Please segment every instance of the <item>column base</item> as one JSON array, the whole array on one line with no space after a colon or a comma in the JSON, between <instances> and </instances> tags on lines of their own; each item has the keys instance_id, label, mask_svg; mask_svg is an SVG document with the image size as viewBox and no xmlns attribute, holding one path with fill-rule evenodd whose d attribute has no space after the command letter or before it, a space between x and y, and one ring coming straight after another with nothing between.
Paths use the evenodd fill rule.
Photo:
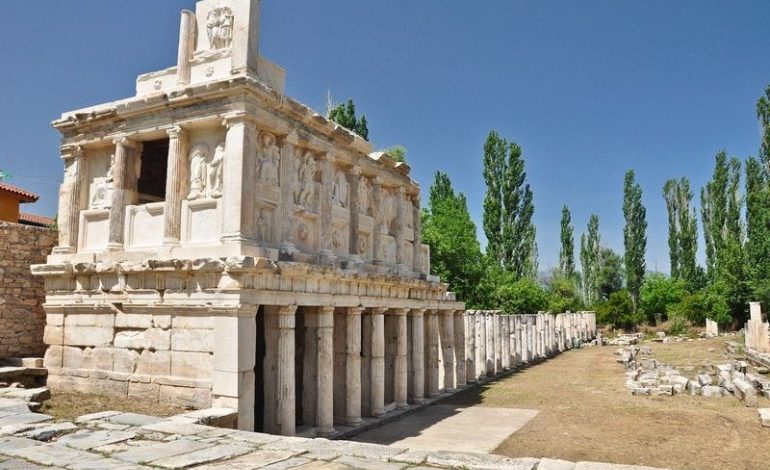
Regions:
<instances>
[{"instance_id":1,"label":"column base","mask_svg":"<svg viewBox=\"0 0 770 470\"><path fill-rule=\"evenodd\" d=\"M344 424L346 425L344 426L356 427L361 426L363 423L363 419L359 419L355 421L350 421L346 420Z\"/></svg>"},{"instance_id":2,"label":"column base","mask_svg":"<svg viewBox=\"0 0 770 470\"><path fill-rule=\"evenodd\" d=\"M52 251L52 254L74 254L76 250L72 247L66 246L63 246L59 247L54 247Z\"/></svg>"},{"instance_id":3,"label":"column base","mask_svg":"<svg viewBox=\"0 0 770 470\"><path fill-rule=\"evenodd\" d=\"M124 245L123 243L113 242L109 242L106 247L106 251L120 251L124 249Z\"/></svg>"},{"instance_id":4,"label":"column base","mask_svg":"<svg viewBox=\"0 0 770 470\"><path fill-rule=\"evenodd\" d=\"M329 429L331 430L323 430L317 429L315 434L319 437L326 438L332 437L338 434L338 430L337 432L334 428Z\"/></svg>"}]
</instances>

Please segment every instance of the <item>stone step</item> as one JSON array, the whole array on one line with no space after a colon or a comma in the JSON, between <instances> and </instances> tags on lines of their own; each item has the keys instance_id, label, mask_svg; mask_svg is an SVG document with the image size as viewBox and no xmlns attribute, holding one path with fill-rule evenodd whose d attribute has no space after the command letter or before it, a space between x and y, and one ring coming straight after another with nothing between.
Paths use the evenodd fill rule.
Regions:
<instances>
[{"instance_id":1,"label":"stone step","mask_svg":"<svg viewBox=\"0 0 770 470\"><path fill-rule=\"evenodd\" d=\"M16 399L28 403L34 402L39 403L49 399L52 396L48 387L43 387L27 389L17 388L7 388L0 388L0 398L5 398Z\"/></svg>"}]
</instances>

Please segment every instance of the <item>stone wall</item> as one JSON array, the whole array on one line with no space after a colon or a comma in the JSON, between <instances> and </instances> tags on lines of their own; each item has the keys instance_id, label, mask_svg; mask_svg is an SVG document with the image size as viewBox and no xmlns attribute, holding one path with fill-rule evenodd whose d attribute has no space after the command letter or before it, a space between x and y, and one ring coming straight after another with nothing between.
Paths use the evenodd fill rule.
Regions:
<instances>
[{"instance_id":1,"label":"stone wall","mask_svg":"<svg viewBox=\"0 0 770 470\"><path fill-rule=\"evenodd\" d=\"M467 382L474 382L492 377L525 364L544 359L592 340L596 335L595 314L590 312L551 314L541 313L533 315L510 315L497 311L479 311L468 311L465 317L465 350Z\"/></svg>"},{"instance_id":2,"label":"stone wall","mask_svg":"<svg viewBox=\"0 0 770 470\"><path fill-rule=\"evenodd\" d=\"M57 234L54 230L0 221L0 337L0 358L24 356L42 356L45 350L43 339L43 331L45 324L45 315L42 306L45 296L43 279L31 276L30 267L33 264L43 263L57 241Z\"/></svg>"}]
</instances>

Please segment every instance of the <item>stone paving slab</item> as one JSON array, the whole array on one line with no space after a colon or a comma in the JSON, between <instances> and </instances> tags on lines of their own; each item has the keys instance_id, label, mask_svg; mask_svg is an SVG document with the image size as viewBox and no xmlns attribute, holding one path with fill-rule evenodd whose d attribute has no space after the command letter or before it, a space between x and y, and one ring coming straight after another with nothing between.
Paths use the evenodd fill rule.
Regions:
<instances>
[{"instance_id":1,"label":"stone paving slab","mask_svg":"<svg viewBox=\"0 0 770 470\"><path fill-rule=\"evenodd\" d=\"M450 469L477 470L653 470L648 467L582 462L575 463L550 459L520 458L514 459L490 454L435 450L419 450L361 442L276 436L207 426L172 418L159 418L143 415L110 412L81 417L73 422L50 423L36 429L39 441L19 436L30 431L19 430L17 435L0 437L0 470L42 469L85 470L146 470L189 468L203 470L444 470ZM71 433L45 432L45 427ZM104 425L119 426L123 429L102 429Z\"/></svg>"}]
</instances>

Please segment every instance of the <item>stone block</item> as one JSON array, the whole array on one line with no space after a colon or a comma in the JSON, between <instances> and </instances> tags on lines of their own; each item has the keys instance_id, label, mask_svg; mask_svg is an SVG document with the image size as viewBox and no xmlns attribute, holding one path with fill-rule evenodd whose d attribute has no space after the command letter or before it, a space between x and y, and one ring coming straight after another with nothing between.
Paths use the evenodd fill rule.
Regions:
<instances>
[{"instance_id":1,"label":"stone block","mask_svg":"<svg viewBox=\"0 0 770 470\"><path fill-rule=\"evenodd\" d=\"M160 395L160 385L158 384L133 382L128 382L128 397L142 400L144 401L155 402L159 401Z\"/></svg>"},{"instance_id":2,"label":"stone block","mask_svg":"<svg viewBox=\"0 0 770 470\"><path fill-rule=\"evenodd\" d=\"M77 369L81 368L83 351L81 348L67 346L63 348L63 356L62 367L73 369Z\"/></svg>"},{"instance_id":3,"label":"stone block","mask_svg":"<svg viewBox=\"0 0 770 470\"><path fill-rule=\"evenodd\" d=\"M64 344L70 346L104 346L112 344L114 331L113 327L89 326L84 326L72 325L66 324L64 331Z\"/></svg>"},{"instance_id":4,"label":"stone block","mask_svg":"<svg viewBox=\"0 0 770 470\"><path fill-rule=\"evenodd\" d=\"M63 326L64 324L64 315L62 314L47 314L46 317L46 324L52 326Z\"/></svg>"},{"instance_id":5,"label":"stone block","mask_svg":"<svg viewBox=\"0 0 770 470\"><path fill-rule=\"evenodd\" d=\"M164 401L182 406L188 406L194 408L206 408L211 406L212 397L211 390L164 385L160 385L160 401Z\"/></svg>"},{"instance_id":6,"label":"stone block","mask_svg":"<svg viewBox=\"0 0 770 470\"><path fill-rule=\"evenodd\" d=\"M166 376L171 374L171 353L168 351L156 351L144 350L136 360L135 374L139 375L156 376Z\"/></svg>"},{"instance_id":7,"label":"stone block","mask_svg":"<svg viewBox=\"0 0 770 470\"><path fill-rule=\"evenodd\" d=\"M62 367L63 359L63 346L49 346L46 351L44 357L44 367L49 368L58 368Z\"/></svg>"},{"instance_id":8,"label":"stone block","mask_svg":"<svg viewBox=\"0 0 770 470\"><path fill-rule=\"evenodd\" d=\"M208 329L182 329L176 328L171 331L171 350L176 351L205 352L213 352L212 340L213 336L213 331ZM233 343L234 347L238 343Z\"/></svg>"},{"instance_id":9,"label":"stone block","mask_svg":"<svg viewBox=\"0 0 770 470\"><path fill-rule=\"evenodd\" d=\"M97 348L90 349L91 361L91 368L103 371L110 371L114 370L115 352L112 348Z\"/></svg>"},{"instance_id":10,"label":"stone block","mask_svg":"<svg viewBox=\"0 0 770 470\"><path fill-rule=\"evenodd\" d=\"M192 378L198 379L211 377L212 361L212 355L208 353L171 351L171 375L175 377Z\"/></svg>"},{"instance_id":11,"label":"stone block","mask_svg":"<svg viewBox=\"0 0 770 470\"><path fill-rule=\"evenodd\" d=\"M760 408L759 410L758 408L758 413L760 421L762 427L770 427L770 408Z\"/></svg>"},{"instance_id":12,"label":"stone block","mask_svg":"<svg viewBox=\"0 0 770 470\"><path fill-rule=\"evenodd\" d=\"M115 328L124 328L147 329L153 327L153 317L150 313L146 314L126 313L121 312L116 314L115 315L114 324Z\"/></svg>"},{"instance_id":13,"label":"stone block","mask_svg":"<svg viewBox=\"0 0 770 470\"><path fill-rule=\"evenodd\" d=\"M697 377L698 383L702 386L712 385L712 379L710 375L704 374L699 374Z\"/></svg>"},{"instance_id":14,"label":"stone block","mask_svg":"<svg viewBox=\"0 0 770 470\"><path fill-rule=\"evenodd\" d=\"M139 354L139 353L133 350L117 348L113 350L114 360L113 371L131 374L135 372L136 364Z\"/></svg>"},{"instance_id":15,"label":"stone block","mask_svg":"<svg viewBox=\"0 0 770 470\"><path fill-rule=\"evenodd\" d=\"M214 318L210 316L177 315L172 317L172 325L173 329L213 329L215 325Z\"/></svg>"},{"instance_id":16,"label":"stone block","mask_svg":"<svg viewBox=\"0 0 770 470\"><path fill-rule=\"evenodd\" d=\"M105 313L101 314L67 314L64 320L65 326L89 326L110 328L114 328L115 315L111 313Z\"/></svg>"},{"instance_id":17,"label":"stone block","mask_svg":"<svg viewBox=\"0 0 770 470\"><path fill-rule=\"evenodd\" d=\"M170 346L170 331L154 328L140 330L130 330L118 331L115 335L114 344L116 348L162 350L168 350Z\"/></svg>"},{"instance_id":18,"label":"stone block","mask_svg":"<svg viewBox=\"0 0 770 470\"><path fill-rule=\"evenodd\" d=\"M575 463L563 460L552 459L546 458L542 458L537 466L537 470L575 470Z\"/></svg>"},{"instance_id":19,"label":"stone block","mask_svg":"<svg viewBox=\"0 0 770 470\"><path fill-rule=\"evenodd\" d=\"M46 325L44 329L43 336L43 340L46 345L62 345L64 340L64 326L56 326Z\"/></svg>"},{"instance_id":20,"label":"stone block","mask_svg":"<svg viewBox=\"0 0 770 470\"><path fill-rule=\"evenodd\" d=\"M709 398L716 397L722 397L722 388L718 386L708 385L701 388L701 396Z\"/></svg>"},{"instance_id":21,"label":"stone block","mask_svg":"<svg viewBox=\"0 0 770 470\"><path fill-rule=\"evenodd\" d=\"M757 402L757 392L755 388L747 380L737 379L733 381L735 389L734 394L747 406L756 406Z\"/></svg>"}]
</instances>

